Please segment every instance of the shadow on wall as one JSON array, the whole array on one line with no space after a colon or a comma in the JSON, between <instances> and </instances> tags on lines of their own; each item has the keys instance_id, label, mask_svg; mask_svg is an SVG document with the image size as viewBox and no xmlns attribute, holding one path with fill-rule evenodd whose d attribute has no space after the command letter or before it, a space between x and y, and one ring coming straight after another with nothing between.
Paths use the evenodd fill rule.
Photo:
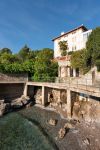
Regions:
<instances>
[{"instance_id":1,"label":"shadow on wall","mask_svg":"<svg viewBox=\"0 0 100 150\"><path fill-rule=\"evenodd\" d=\"M8 102L9 101L10 102L14 99L21 97L22 94L23 96L24 87L24 83L18 83L14 84L16 83L8 84L1 84L0 82L0 100L3 99L6 101L4 102Z\"/></svg>"}]
</instances>

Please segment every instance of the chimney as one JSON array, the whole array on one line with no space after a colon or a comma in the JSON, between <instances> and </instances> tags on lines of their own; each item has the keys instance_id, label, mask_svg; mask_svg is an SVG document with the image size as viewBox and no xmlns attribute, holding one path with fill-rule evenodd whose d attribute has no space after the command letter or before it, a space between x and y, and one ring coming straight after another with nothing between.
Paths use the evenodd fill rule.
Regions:
<instances>
[{"instance_id":1,"label":"chimney","mask_svg":"<svg viewBox=\"0 0 100 150\"><path fill-rule=\"evenodd\" d=\"M64 35L64 32L61 32L61 35Z\"/></svg>"}]
</instances>

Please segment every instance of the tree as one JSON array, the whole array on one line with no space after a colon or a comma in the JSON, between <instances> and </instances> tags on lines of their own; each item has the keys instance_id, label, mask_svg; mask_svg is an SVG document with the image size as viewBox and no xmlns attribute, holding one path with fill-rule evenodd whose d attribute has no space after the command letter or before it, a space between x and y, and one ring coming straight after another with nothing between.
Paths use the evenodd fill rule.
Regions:
<instances>
[{"instance_id":1,"label":"tree","mask_svg":"<svg viewBox=\"0 0 100 150\"><path fill-rule=\"evenodd\" d=\"M32 76L35 81L47 81L47 80L51 81L52 78L56 78L54 77L56 76L58 71L57 70L57 65L56 63L52 61L53 57L53 50L48 48L43 49L38 51L39 50L33 51L26 47L22 48L18 54L14 54L8 53L5 52L0 55L0 72L7 73L20 73L25 72L23 73L28 73L31 78Z\"/></svg>"},{"instance_id":2,"label":"tree","mask_svg":"<svg viewBox=\"0 0 100 150\"><path fill-rule=\"evenodd\" d=\"M34 65L34 77L33 77L35 81L47 81L48 79L51 80L51 78L56 76L57 72L57 69L54 63L54 67L52 63L54 62L50 61L53 59L53 50L46 48L42 50L37 54L37 55Z\"/></svg>"},{"instance_id":3,"label":"tree","mask_svg":"<svg viewBox=\"0 0 100 150\"><path fill-rule=\"evenodd\" d=\"M23 61L27 60L29 56L30 51L31 51L29 47L26 45L19 51L19 53L18 54L20 59Z\"/></svg>"},{"instance_id":4,"label":"tree","mask_svg":"<svg viewBox=\"0 0 100 150\"><path fill-rule=\"evenodd\" d=\"M67 41L60 41L58 44L61 52L61 56L66 56L67 54L68 46Z\"/></svg>"},{"instance_id":5,"label":"tree","mask_svg":"<svg viewBox=\"0 0 100 150\"><path fill-rule=\"evenodd\" d=\"M100 62L99 64L100 60L99 62L100 58L100 27L96 27L98 28L94 29L90 35L86 44L86 50L87 48L86 54L87 58L86 56L86 64L88 67L92 67L92 66L96 65L100 66Z\"/></svg>"},{"instance_id":6,"label":"tree","mask_svg":"<svg viewBox=\"0 0 100 150\"><path fill-rule=\"evenodd\" d=\"M71 56L71 66L74 68L79 68L82 73L84 73L88 70L87 69L85 65L86 53L86 49L81 49L83 50L73 52Z\"/></svg>"},{"instance_id":7,"label":"tree","mask_svg":"<svg viewBox=\"0 0 100 150\"><path fill-rule=\"evenodd\" d=\"M10 63L19 62L19 60L17 56L18 55L8 53L4 52L6 53L2 53L0 57L0 63Z\"/></svg>"},{"instance_id":8,"label":"tree","mask_svg":"<svg viewBox=\"0 0 100 150\"><path fill-rule=\"evenodd\" d=\"M8 48L4 48L0 50L0 54L2 55L3 53L12 54L12 51Z\"/></svg>"}]
</instances>

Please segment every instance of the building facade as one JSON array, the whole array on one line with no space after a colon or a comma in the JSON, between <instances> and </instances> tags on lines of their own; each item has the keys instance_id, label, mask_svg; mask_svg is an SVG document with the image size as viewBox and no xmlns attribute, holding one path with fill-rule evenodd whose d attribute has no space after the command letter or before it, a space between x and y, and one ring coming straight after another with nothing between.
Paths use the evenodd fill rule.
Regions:
<instances>
[{"instance_id":1,"label":"building facade","mask_svg":"<svg viewBox=\"0 0 100 150\"><path fill-rule=\"evenodd\" d=\"M62 41L66 41L68 46L67 52L76 51L80 50L84 48L86 48L86 43L88 39L88 38L92 31L91 29L89 30L83 25L82 25L78 27L65 33L63 32L62 31L61 35L53 39L54 45L54 57L57 61L59 66L58 73L59 73L59 77L74 77L79 76L79 71L78 69L74 69L70 67L70 56L63 56L62 58L61 53L59 46L59 42Z\"/></svg>"}]
</instances>

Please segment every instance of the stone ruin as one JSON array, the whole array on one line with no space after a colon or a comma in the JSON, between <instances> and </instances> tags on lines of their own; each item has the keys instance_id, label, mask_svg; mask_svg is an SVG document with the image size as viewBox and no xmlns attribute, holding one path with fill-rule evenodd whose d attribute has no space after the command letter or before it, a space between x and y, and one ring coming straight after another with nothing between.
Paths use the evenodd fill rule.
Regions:
<instances>
[{"instance_id":1,"label":"stone ruin","mask_svg":"<svg viewBox=\"0 0 100 150\"><path fill-rule=\"evenodd\" d=\"M80 96L80 94L75 92L71 92L71 115L73 119L78 120L92 121L97 121L97 122L99 121L100 123L100 103L99 99L95 99L90 97L89 98L84 95L82 96ZM48 90L47 89L48 95L47 106L51 108L53 108L58 112L64 117L66 118L67 116L67 90L63 90L57 89L47 88ZM42 104L42 88L41 90L40 88L36 90L35 95L34 97L37 104Z\"/></svg>"}]
</instances>

